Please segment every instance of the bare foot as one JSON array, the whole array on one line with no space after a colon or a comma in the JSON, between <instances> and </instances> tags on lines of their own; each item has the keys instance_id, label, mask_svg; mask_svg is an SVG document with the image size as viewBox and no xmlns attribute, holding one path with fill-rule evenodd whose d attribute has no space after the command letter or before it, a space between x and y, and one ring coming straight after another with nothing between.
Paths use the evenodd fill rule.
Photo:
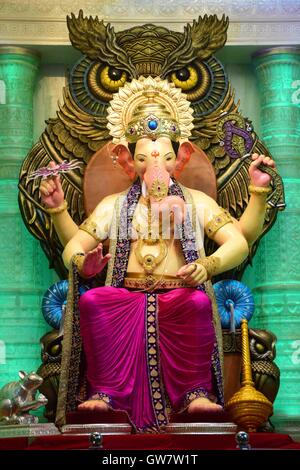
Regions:
<instances>
[{"instance_id":1,"label":"bare foot","mask_svg":"<svg viewBox=\"0 0 300 470\"><path fill-rule=\"evenodd\" d=\"M221 411L223 410L222 406L212 402L207 398L205 397L199 397L201 398L194 399L190 404L187 409L188 413L199 413L209 411Z\"/></svg>"},{"instance_id":2,"label":"bare foot","mask_svg":"<svg viewBox=\"0 0 300 470\"><path fill-rule=\"evenodd\" d=\"M79 405L78 408L79 410L98 411L109 411L109 407L107 403L106 403L102 400L96 400L90 399L92 400L88 400Z\"/></svg>"}]
</instances>

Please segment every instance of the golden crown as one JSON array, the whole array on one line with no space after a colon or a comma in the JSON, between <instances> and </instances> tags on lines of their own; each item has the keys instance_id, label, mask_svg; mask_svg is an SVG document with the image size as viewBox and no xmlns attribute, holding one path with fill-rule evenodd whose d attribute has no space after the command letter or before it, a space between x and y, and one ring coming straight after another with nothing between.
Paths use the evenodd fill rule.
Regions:
<instances>
[{"instance_id":1,"label":"golden crown","mask_svg":"<svg viewBox=\"0 0 300 470\"><path fill-rule=\"evenodd\" d=\"M193 116L192 118L193 109L183 93L174 84L156 77L140 77L138 80L134 79L123 87L116 93L111 101L108 110L108 127L114 143L118 143L124 139L129 142L135 142L141 138L150 138L154 140L163 136L169 137L173 141L177 141L181 138L188 138L191 134Z\"/></svg>"}]
</instances>

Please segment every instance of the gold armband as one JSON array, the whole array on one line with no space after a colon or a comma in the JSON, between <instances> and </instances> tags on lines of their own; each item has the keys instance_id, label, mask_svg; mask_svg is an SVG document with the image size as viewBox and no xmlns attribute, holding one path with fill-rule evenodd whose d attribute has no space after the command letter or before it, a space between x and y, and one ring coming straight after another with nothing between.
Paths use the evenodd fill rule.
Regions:
<instances>
[{"instance_id":1,"label":"gold armband","mask_svg":"<svg viewBox=\"0 0 300 470\"><path fill-rule=\"evenodd\" d=\"M53 208L45 208L44 211L51 215L54 214L58 214L63 212L68 209L68 204L66 200L64 200L62 204L60 206Z\"/></svg>"},{"instance_id":2,"label":"gold armband","mask_svg":"<svg viewBox=\"0 0 300 470\"><path fill-rule=\"evenodd\" d=\"M250 194L263 195L267 195L272 192L272 188L270 186L266 187L262 187L251 185L249 185L248 189Z\"/></svg>"},{"instance_id":3,"label":"gold armband","mask_svg":"<svg viewBox=\"0 0 300 470\"><path fill-rule=\"evenodd\" d=\"M88 233L90 235L98 242L102 241L100 240L102 239L97 236L97 225L90 215L79 227L79 229L84 231Z\"/></svg>"},{"instance_id":4,"label":"gold armband","mask_svg":"<svg viewBox=\"0 0 300 470\"><path fill-rule=\"evenodd\" d=\"M228 223L233 223L232 217L228 211L222 208L221 207L221 212L213 217L210 221L206 224L205 229L206 234L209 238L213 238L217 231L221 228Z\"/></svg>"},{"instance_id":5,"label":"gold armband","mask_svg":"<svg viewBox=\"0 0 300 470\"><path fill-rule=\"evenodd\" d=\"M201 264L205 268L207 272L208 280L210 280L217 272L220 266L220 257L211 256L209 257L197 259L195 262L198 264Z\"/></svg>"}]
</instances>

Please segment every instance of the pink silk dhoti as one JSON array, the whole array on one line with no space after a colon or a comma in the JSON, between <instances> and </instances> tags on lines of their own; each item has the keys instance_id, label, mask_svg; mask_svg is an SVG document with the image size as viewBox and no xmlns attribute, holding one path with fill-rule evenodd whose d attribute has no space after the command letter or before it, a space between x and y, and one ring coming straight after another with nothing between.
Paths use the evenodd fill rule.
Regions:
<instances>
[{"instance_id":1,"label":"pink silk dhoti","mask_svg":"<svg viewBox=\"0 0 300 470\"><path fill-rule=\"evenodd\" d=\"M88 290L80 299L80 326L87 366L87 379L89 387L89 397L97 393L109 398L112 408L126 410L135 427L140 430L155 426L159 426L167 423L167 404L171 405L172 410L179 411L197 396L206 396L212 393L211 359L215 341L215 335L212 319L212 311L210 299L204 292L190 288L180 288L157 294L148 294L130 291L126 289L108 286Z\"/></svg>"}]
</instances>

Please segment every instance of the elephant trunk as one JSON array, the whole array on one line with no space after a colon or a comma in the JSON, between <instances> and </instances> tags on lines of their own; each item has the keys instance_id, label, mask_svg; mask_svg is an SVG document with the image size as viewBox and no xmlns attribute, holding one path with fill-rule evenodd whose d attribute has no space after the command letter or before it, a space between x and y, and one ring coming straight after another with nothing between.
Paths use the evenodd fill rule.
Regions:
<instances>
[{"instance_id":1,"label":"elephant trunk","mask_svg":"<svg viewBox=\"0 0 300 470\"><path fill-rule=\"evenodd\" d=\"M168 191L170 183L170 175L164 167L160 167L156 164L148 168L144 174L143 178L146 185L151 205L156 213L164 213L168 212L170 217L173 213L176 217L176 222L178 223L183 221L185 217L185 202L178 196L168 196Z\"/></svg>"},{"instance_id":2,"label":"elephant trunk","mask_svg":"<svg viewBox=\"0 0 300 470\"><path fill-rule=\"evenodd\" d=\"M170 175L164 167L160 167L156 164L147 168L147 169L143 176L145 181L149 197L151 202L158 202L167 196L170 180Z\"/></svg>"}]
</instances>

